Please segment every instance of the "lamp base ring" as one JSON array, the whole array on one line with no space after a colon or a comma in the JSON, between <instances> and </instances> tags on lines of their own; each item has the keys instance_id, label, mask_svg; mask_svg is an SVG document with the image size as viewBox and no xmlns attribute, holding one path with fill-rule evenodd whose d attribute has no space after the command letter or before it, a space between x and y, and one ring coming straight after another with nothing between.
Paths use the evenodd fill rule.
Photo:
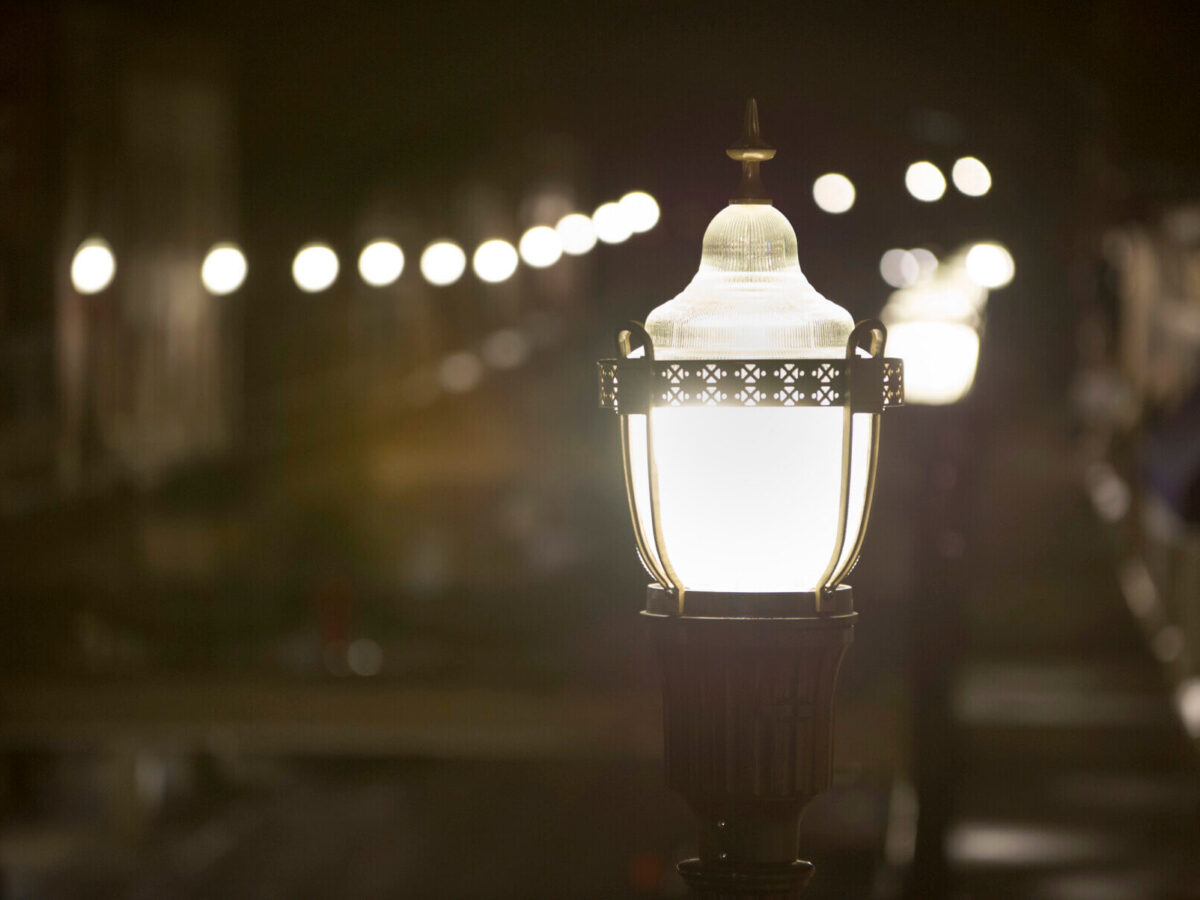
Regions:
<instances>
[{"instance_id":1,"label":"lamp base ring","mask_svg":"<svg viewBox=\"0 0 1200 900\"><path fill-rule=\"evenodd\" d=\"M677 869L695 897L705 900L793 900L800 895L815 871L812 863L798 859L789 864L766 865L750 868L741 866L736 870L723 866L707 864L702 859L694 858L679 863Z\"/></svg>"}]
</instances>

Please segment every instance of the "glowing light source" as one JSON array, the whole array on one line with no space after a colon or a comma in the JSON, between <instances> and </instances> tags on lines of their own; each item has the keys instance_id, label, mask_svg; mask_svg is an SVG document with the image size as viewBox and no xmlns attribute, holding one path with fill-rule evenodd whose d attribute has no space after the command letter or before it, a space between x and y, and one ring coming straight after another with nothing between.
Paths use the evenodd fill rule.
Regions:
<instances>
[{"instance_id":1,"label":"glowing light source","mask_svg":"<svg viewBox=\"0 0 1200 900\"><path fill-rule=\"evenodd\" d=\"M304 292L313 293L324 291L332 285L336 279L339 271L339 263L336 253L327 245L319 243L311 243L301 248L294 259L292 269L293 278L297 286Z\"/></svg>"},{"instance_id":2,"label":"glowing light source","mask_svg":"<svg viewBox=\"0 0 1200 900\"><path fill-rule=\"evenodd\" d=\"M946 180L939 168L929 161L921 161L911 164L908 168L905 175L905 184L910 194L915 198L924 202L932 202L941 198L946 190Z\"/></svg>"},{"instance_id":3,"label":"glowing light source","mask_svg":"<svg viewBox=\"0 0 1200 900\"><path fill-rule=\"evenodd\" d=\"M247 273L247 262L245 256L236 245L229 243L221 243L213 246L205 257L201 269L201 280L206 289L214 295L226 295L235 291L242 285Z\"/></svg>"},{"instance_id":4,"label":"glowing light source","mask_svg":"<svg viewBox=\"0 0 1200 900\"><path fill-rule=\"evenodd\" d=\"M626 215L617 202L608 202L603 204L595 210L592 219L595 229L596 236L602 241L609 244L616 244L627 240L633 233Z\"/></svg>"},{"instance_id":5,"label":"glowing light source","mask_svg":"<svg viewBox=\"0 0 1200 900\"><path fill-rule=\"evenodd\" d=\"M563 217L557 224L555 229L561 240L563 252L570 255L581 255L586 253L594 247L596 242L596 231L592 220L587 216L580 213L572 213Z\"/></svg>"},{"instance_id":6,"label":"glowing light source","mask_svg":"<svg viewBox=\"0 0 1200 900\"><path fill-rule=\"evenodd\" d=\"M1010 283L1015 275L1015 263L1011 255L1003 245L992 242L977 243L968 251L965 261L966 270L969 278L979 286L991 289L1001 288Z\"/></svg>"},{"instance_id":7,"label":"glowing light source","mask_svg":"<svg viewBox=\"0 0 1200 900\"><path fill-rule=\"evenodd\" d=\"M557 231L547 226L536 226L526 231L519 241L519 254L526 264L535 268L543 268L552 265L561 258L563 251L563 242Z\"/></svg>"},{"instance_id":8,"label":"glowing light source","mask_svg":"<svg viewBox=\"0 0 1200 900\"><path fill-rule=\"evenodd\" d=\"M367 284L376 287L383 287L394 283L403 272L405 257L400 247L392 241L382 239L371 242L364 247L359 257L358 268L360 275Z\"/></svg>"},{"instance_id":9,"label":"glowing light source","mask_svg":"<svg viewBox=\"0 0 1200 900\"><path fill-rule=\"evenodd\" d=\"M955 187L966 196L978 197L987 194L992 185L992 179L988 168L978 159L974 157L962 157L956 161L952 169L951 176Z\"/></svg>"},{"instance_id":10,"label":"glowing light source","mask_svg":"<svg viewBox=\"0 0 1200 900\"><path fill-rule=\"evenodd\" d=\"M905 402L921 405L943 405L959 401L972 386L977 366L980 343L978 333L971 325L955 322L918 320L888 323L888 354L904 359Z\"/></svg>"},{"instance_id":11,"label":"glowing light source","mask_svg":"<svg viewBox=\"0 0 1200 900\"><path fill-rule=\"evenodd\" d=\"M855 202L856 192L853 183L845 176L838 173L828 173L816 178L813 187L813 197L818 207L824 211L833 214L840 214L849 210Z\"/></svg>"},{"instance_id":12,"label":"glowing light source","mask_svg":"<svg viewBox=\"0 0 1200 900\"><path fill-rule=\"evenodd\" d=\"M660 215L660 209L654 198L646 192L640 191L634 191L626 194L620 199L619 206L632 233L643 233L653 228L658 222Z\"/></svg>"},{"instance_id":13,"label":"glowing light source","mask_svg":"<svg viewBox=\"0 0 1200 900\"><path fill-rule=\"evenodd\" d=\"M75 290L82 294L93 294L104 290L113 280L116 267L115 257L109 244L100 237L92 237L82 242L77 249L72 260L70 271L70 277Z\"/></svg>"},{"instance_id":14,"label":"glowing light source","mask_svg":"<svg viewBox=\"0 0 1200 900\"><path fill-rule=\"evenodd\" d=\"M507 241L500 239L491 239L481 244L475 251L472 262L473 270L481 280L491 283L498 283L507 280L515 271L519 262L517 250Z\"/></svg>"},{"instance_id":15,"label":"glowing light source","mask_svg":"<svg viewBox=\"0 0 1200 900\"><path fill-rule=\"evenodd\" d=\"M420 267L422 274L429 283L436 286L447 286L457 281L465 271L466 257L461 247L450 241L437 241L426 247L421 256Z\"/></svg>"},{"instance_id":16,"label":"glowing light source","mask_svg":"<svg viewBox=\"0 0 1200 900\"><path fill-rule=\"evenodd\" d=\"M884 281L893 287L900 288L914 284L920 276L921 272L920 260L911 252L899 248L886 251L881 258L879 268Z\"/></svg>"},{"instance_id":17,"label":"glowing light source","mask_svg":"<svg viewBox=\"0 0 1200 900\"><path fill-rule=\"evenodd\" d=\"M682 584L690 590L733 591L813 591L837 551L840 565L849 550L837 544L841 483L842 460L844 413L838 408L662 408L650 410L658 489L656 502L664 550ZM848 313L814 291L800 271L795 232L781 212L767 204L733 203L716 215L705 233L700 270L676 298L652 311L645 324L660 359L736 358L750 348L767 357L839 357L853 324ZM646 453L646 417L629 416L630 480L641 533L654 534ZM865 502L868 439L852 446L848 534L857 535ZM751 447L790 447L788 454L758 456L753 466L744 465Z\"/></svg>"}]
</instances>

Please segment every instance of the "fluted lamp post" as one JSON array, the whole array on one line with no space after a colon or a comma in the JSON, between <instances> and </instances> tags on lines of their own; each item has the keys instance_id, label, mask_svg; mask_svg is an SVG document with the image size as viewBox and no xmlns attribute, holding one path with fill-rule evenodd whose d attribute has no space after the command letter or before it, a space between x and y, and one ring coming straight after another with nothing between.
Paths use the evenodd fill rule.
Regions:
<instances>
[{"instance_id":1,"label":"fluted lamp post","mask_svg":"<svg viewBox=\"0 0 1200 900\"><path fill-rule=\"evenodd\" d=\"M699 271L679 295L651 312L644 327L633 323L618 331L618 357L599 362L600 403L619 418L626 487L638 553L651 578L644 615L652 622L663 673L666 781L685 797L702 822L699 858L682 862L678 869L697 897L712 898L798 897L814 867L797 858L799 818L806 804L830 785L833 696L838 670L856 621L850 586L842 583L858 557L871 505L882 411L902 403L902 363L882 356L887 332L878 321L859 322L812 288L799 267L795 231L764 194L758 166L776 152L760 138L755 101L749 101L742 139L726 153L743 165L738 194L706 228Z\"/></svg>"}]
</instances>

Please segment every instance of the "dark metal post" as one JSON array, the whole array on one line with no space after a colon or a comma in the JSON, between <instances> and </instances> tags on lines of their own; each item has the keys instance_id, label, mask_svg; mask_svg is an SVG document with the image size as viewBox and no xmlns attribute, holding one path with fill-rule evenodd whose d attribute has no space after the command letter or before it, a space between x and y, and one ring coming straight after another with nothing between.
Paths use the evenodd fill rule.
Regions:
<instances>
[{"instance_id":1,"label":"dark metal post","mask_svg":"<svg viewBox=\"0 0 1200 900\"><path fill-rule=\"evenodd\" d=\"M684 796L701 822L700 857L681 862L678 869L695 896L707 900L787 900L798 897L814 871L812 864L797 858L799 821L807 803L829 787L832 765L834 691L841 661L852 640L855 618L847 588L840 589L837 603L822 604L829 613L789 617L711 617L668 615L648 609L660 659L664 697L666 782Z\"/></svg>"}]
</instances>

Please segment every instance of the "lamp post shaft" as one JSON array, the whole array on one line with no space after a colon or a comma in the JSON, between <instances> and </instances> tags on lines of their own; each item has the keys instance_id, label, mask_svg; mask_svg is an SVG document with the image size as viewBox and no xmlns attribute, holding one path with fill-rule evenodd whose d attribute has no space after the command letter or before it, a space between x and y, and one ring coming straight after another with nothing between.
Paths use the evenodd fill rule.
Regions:
<instances>
[{"instance_id":1,"label":"lamp post shaft","mask_svg":"<svg viewBox=\"0 0 1200 900\"><path fill-rule=\"evenodd\" d=\"M672 616L646 612L654 630L662 672L666 778L669 785L683 795L701 822L700 857L680 863L679 871L696 896L708 900L785 900L798 897L814 870L810 863L797 859L799 819L808 803L829 786L831 776L834 692L840 663L853 638L854 612L796 618L731 618Z\"/></svg>"}]
</instances>

